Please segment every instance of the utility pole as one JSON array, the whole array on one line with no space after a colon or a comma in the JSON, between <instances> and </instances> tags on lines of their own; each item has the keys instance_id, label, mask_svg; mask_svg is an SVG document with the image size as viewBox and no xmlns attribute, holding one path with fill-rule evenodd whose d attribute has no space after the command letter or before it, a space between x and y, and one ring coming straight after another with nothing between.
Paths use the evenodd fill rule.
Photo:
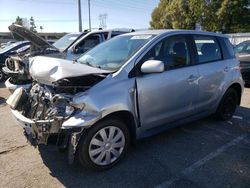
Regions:
<instances>
[{"instance_id":1,"label":"utility pole","mask_svg":"<svg viewBox=\"0 0 250 188\"><path fill-rule=\"evenodd\" d=\"M91 32L91 19L90 6L90 0L88 0L88 5L89 19L89 29Z\"/></svg>"},{"instance_id":2,"label":"utility pole","mask_svg":"<svg viewBox=\"0 0 250 188\"><path fill-rule=\"evenodd\" d=\"M81 0L78 0L78 9L79 23L79 32L82 32L82 22L81 9Z\"/></svg>"},{"instance_id":3,"label":"utility pole","mask_svg":"<svg viewBox=\"0 0 250 188\"><path fill-rule=\"evenodd\" d=\"M107 27L106 21L107 19L107 14L106 13L104 14L100 14L99 17L100 24L99 27L103 29L106 29Z\"/></svg>"}]
</instances>

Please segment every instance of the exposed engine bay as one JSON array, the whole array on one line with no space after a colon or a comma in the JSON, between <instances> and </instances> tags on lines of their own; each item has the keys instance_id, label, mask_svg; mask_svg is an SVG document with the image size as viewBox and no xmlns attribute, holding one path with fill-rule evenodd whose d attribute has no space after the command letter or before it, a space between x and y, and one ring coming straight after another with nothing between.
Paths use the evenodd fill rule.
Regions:
<instances>
[{"instance_id":1,"label":"exposed engine bay","mask_svg":"<svg viewBox=\"0 0 250 188\"><path fill-rule=\"evenodd\" d=\"M26 136L27 136L29 141L35 146L41 144L47 144L49 136L57 136L57 145L64 144L64 145L58 147L67 147L67 141L64 141L70 139L64 135L65 131L61 130L63 122L68 119L76 113L78 109L77 109L71 105L72 98L76 93L85 91L102 80L107 76L100 73L100 75L91 75L78 77L68 78L63 79L56 82L54 86L50 86L41 84L36 82L33 82L31 89L26 90L22 88L17 89L9 98L7 101L14 113L20 113L27 122L24 127ZM71 133L67 132L69 137Z\"/></svg>"}]
</instances>

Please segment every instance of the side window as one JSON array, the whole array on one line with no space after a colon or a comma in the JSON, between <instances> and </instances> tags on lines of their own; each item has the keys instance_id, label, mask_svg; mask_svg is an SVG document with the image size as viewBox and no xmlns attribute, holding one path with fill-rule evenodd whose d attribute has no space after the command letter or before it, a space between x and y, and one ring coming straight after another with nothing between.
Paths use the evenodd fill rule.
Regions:
<instances>
[{"instance_id":1,"label":"side window","mask_svg":"<svg viewBox=\"0 0 250 188\"><path fill-rule=\"evenodd\" d=\"M219 45L215 37L207 36L194 36L194 41L196 46L198 59L199 63L203 63L220 60L222 59L222 57Z\"/></svg>"},{"instance_id":2,"label":"side window","mask_svg":"<svg viewBox=\"0 0 250 188\"><path fill-rule=\"evenodd\" d=\"M104 39L107 40L108 38L108 34L110 33L106 32L104 34L103 32Z\"/></svg>"},{"instance_id":3,"label":"side window","mask_svg":"<svg viewBox=\"0 0 250 188\"><path fill-rule=\"evenodd\" d=\"M101 42L101 38L100 35L96 34L92 35L91 35L86 38L78 45L79 51L81 53L85 52L91 49L97 45Z\"/></svg>"},{"instance_id":4,"label":"side window","mask_svg":"<svg viewBox=\"0 0 250 188\"><path fill-rule=\"evenodd\" d=\"M165 70L169 70L172 69L186 66L190 64L190 53L189 53L187 41L185 36L172 36L174 37L169 37L165 39L164 39L158 43L150 50L147 53L142 59L141 61L146 62L144 61L151 60L160 60L164 62L165 66Z\"/></svg>"},{"instance_id":5,"label":"side window","mask_svg":"<svg viewBox=\"0 0 250 188\"><path fill-rule=\"evenodd\" d=\"M223 56L224 59L230 59L235 58L235 54L233 46L230 42L228 38L220 37L218 38L221 45Z\"/></svg>"}]
</instances>

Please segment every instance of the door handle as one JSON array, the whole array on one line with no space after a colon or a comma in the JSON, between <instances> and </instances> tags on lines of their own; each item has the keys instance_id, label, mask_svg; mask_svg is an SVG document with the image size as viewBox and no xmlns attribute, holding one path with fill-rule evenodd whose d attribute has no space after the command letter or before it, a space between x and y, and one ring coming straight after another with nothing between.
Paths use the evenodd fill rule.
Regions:
<instances>
[{"instance_id":1,"label":"door handle","mask_svg":"<svg viewBox=\"0 0 250 188\"><path fill-rule=\"evenodd\" d=\"M194 75L190 75L188 79L187 78L188 82L193 82L197 80L198 80L199 77Z\"/></svg>"},{"instance_id":2,"label":"door handle","mask_svg":"<svg viewBox=\"0 0 250 188\"><path fill-rule=\"evenodd\" d=\"M228 66L227 65L224 69L224 72L229 72L231 68Z\"/></svg>"}]
</instances>

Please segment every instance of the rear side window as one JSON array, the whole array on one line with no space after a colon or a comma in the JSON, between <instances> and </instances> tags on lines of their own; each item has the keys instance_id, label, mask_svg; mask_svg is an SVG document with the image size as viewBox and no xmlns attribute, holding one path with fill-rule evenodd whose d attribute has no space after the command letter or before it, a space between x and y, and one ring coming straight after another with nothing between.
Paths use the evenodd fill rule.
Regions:
<instances>
[{"instance_id":1,"label":"rear side window","mask_svg":"<svg viewBox=\"0 0 250 188\"><path fill-rule=\"evenodd\" d=\"M198 59L199 63L203 63L215 61L221 60L222 58L220 47L215 37L209 36L194 36L194 41L196 46Z\"/></svg>"},{"instance_id":2,"label":"rear side window","mask_svg":"<svg viewBox=\"0 0 250 188\"><path fill-rule=\"evenodd\" d=\"M224 59L230 59L235 58L235 54L233 46L230 42L228 38L219 37L219 39L222 49Z\"/></svg>"}]
</instances>

